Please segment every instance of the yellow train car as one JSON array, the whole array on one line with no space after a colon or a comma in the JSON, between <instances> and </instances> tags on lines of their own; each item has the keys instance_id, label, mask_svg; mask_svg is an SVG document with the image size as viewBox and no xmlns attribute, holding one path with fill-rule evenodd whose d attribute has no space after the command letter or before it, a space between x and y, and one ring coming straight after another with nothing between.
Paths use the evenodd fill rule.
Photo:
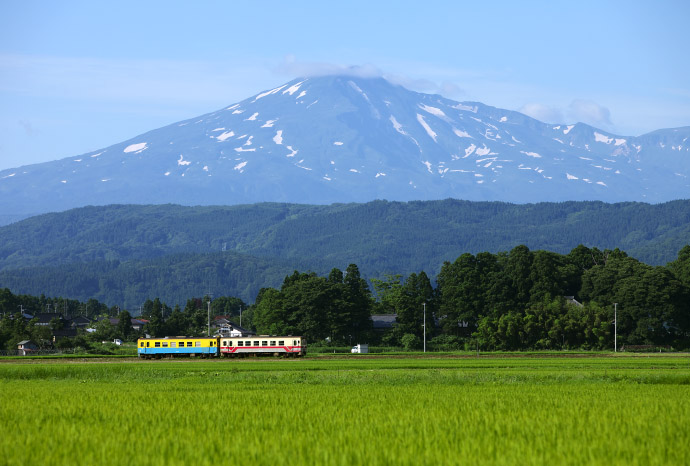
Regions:
<instances>
[{"instance_id":1,"label":"yellow train car","mask_svg":"<svg viewBox=\"0 0 690 466\"><path fill-rule=\"evenodd\" d=\"M161 338L140 338L137 343L138 357L147 359L164 357L185 356L216 357L219 353L219 342L217 337L163 337Z\"/></svg>"}]
</instances>

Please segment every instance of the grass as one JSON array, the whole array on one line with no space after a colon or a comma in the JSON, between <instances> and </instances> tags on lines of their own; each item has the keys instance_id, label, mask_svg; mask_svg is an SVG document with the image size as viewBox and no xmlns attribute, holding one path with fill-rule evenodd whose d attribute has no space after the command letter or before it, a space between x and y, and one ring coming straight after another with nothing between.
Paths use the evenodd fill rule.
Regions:
<instances>
[{"instance_id":1,"label":"grass","mask_svg":"<svg viewBox=\"0 0 690 466\"><path fill-rule=\"evenodd\" d=\"M0 447L2 464L178 464L195 465L368 464L690 464L690 357L636 356L599 357L489 357L473 358L373 357L313 358L301 360L176 360L172 361L8 363L0 364Z\"/></svg>"}]
</instances>

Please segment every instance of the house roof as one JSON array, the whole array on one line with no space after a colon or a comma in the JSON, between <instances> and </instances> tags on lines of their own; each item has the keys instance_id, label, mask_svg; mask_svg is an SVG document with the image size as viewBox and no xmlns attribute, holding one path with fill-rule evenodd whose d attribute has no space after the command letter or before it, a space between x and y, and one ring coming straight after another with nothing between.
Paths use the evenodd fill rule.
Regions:
<instances>
[{"instance_id":1,"label":"house roof","mask_svg":"<svg viewBox=\"0 0 690 466\"><path fill-rule=\"evenodd\" d=\"M91 323L92 321L88 317L84 316L77 316L70 319L72 323Z\"/></svg>"},{"instance_id":2,"label":"house roof","mask_svg":"<svg viewBox=\"0 0 690 466\"><path fill-rule=\"evenodd\" d=\"M61 329L53 331L52 334L55 337L73 337L77 335L78 334L77 329L71 328L67 328L65 329Z\"/></svg>"},{"instance_id":3,"label":"house roof","mask_svg":"<svg viewBox=\"0 0 690 466\"><path fill-rule=\"evenodd\" d=\"M373 324L374 329L383 329L392 328L393 324L397 321L397 314L381 314L379 315L373 315L371 316Z\"/></svg>"},{"instance_id":4,"label":"house roof","mask_svg":"<svg viewBox=\"0 0 690 466\"><path fill-rule=\"evenodd\" d=\"M23 340L18 343L18 345L25 345L31 343L33 344L34 342L31 340Z\"/></svg>"},{"instance_id":5,"label":"house roof","mask_svg":"<svg viewBox=\"0 0 690 466\"><path fill-rule=\"evenodd\" d=\"M38 313L34 315L34 318L38 319L38 323L40 324L42 323L46 324L50 323L52 319L58 318L56 319L64 320L62 314L58 313Z\"/></svg>"}]
</instances>

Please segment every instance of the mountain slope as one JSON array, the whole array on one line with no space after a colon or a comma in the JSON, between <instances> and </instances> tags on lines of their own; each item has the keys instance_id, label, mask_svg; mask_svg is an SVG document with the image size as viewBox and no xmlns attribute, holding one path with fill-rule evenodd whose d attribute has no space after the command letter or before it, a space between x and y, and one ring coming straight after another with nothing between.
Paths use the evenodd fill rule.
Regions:
<instances>
[{"instance_id":1,"label":"mountain slope","mask_svg":"<svg viewBox=\"0 0 690 466\"><path fill-rule=\"evenodd\" d=\"M337 202L364 202L376 199L417 200L452 198L525 202L583 200L661 202L690 196L690 127L656 131L640 137L621 137L583 124L551 126L518 113L473 102L460 103L434 95L412 92L379 78L330 76L296 80L215 112L157 129L104 149L74 157L0 172L0 215L7 216L62 210L89 204L134 203L175 203L187 205L237 204L270 201L322 204Z\"/></svg>"}]
</instances>

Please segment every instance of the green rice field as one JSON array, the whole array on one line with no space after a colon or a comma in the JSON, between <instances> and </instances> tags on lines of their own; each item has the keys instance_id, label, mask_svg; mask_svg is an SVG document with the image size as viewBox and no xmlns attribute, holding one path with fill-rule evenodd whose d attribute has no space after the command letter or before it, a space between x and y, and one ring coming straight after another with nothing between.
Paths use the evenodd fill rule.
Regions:
<instances>
[{"instance_id":1,"label":"green rice field","mask_svg":"<svg viewBox=\"0 0 690 466\"><path fill-rule=\"evenodd\" d=\"M0 363L0 465L112 465L148 464L185 465L396 465L515 464L690 465L690 359L687 355L587 356L509 356L483 355L479 357L323 357L294 360L257 359L253 360L5 360Z\"/></svg>"}]
</instances>

